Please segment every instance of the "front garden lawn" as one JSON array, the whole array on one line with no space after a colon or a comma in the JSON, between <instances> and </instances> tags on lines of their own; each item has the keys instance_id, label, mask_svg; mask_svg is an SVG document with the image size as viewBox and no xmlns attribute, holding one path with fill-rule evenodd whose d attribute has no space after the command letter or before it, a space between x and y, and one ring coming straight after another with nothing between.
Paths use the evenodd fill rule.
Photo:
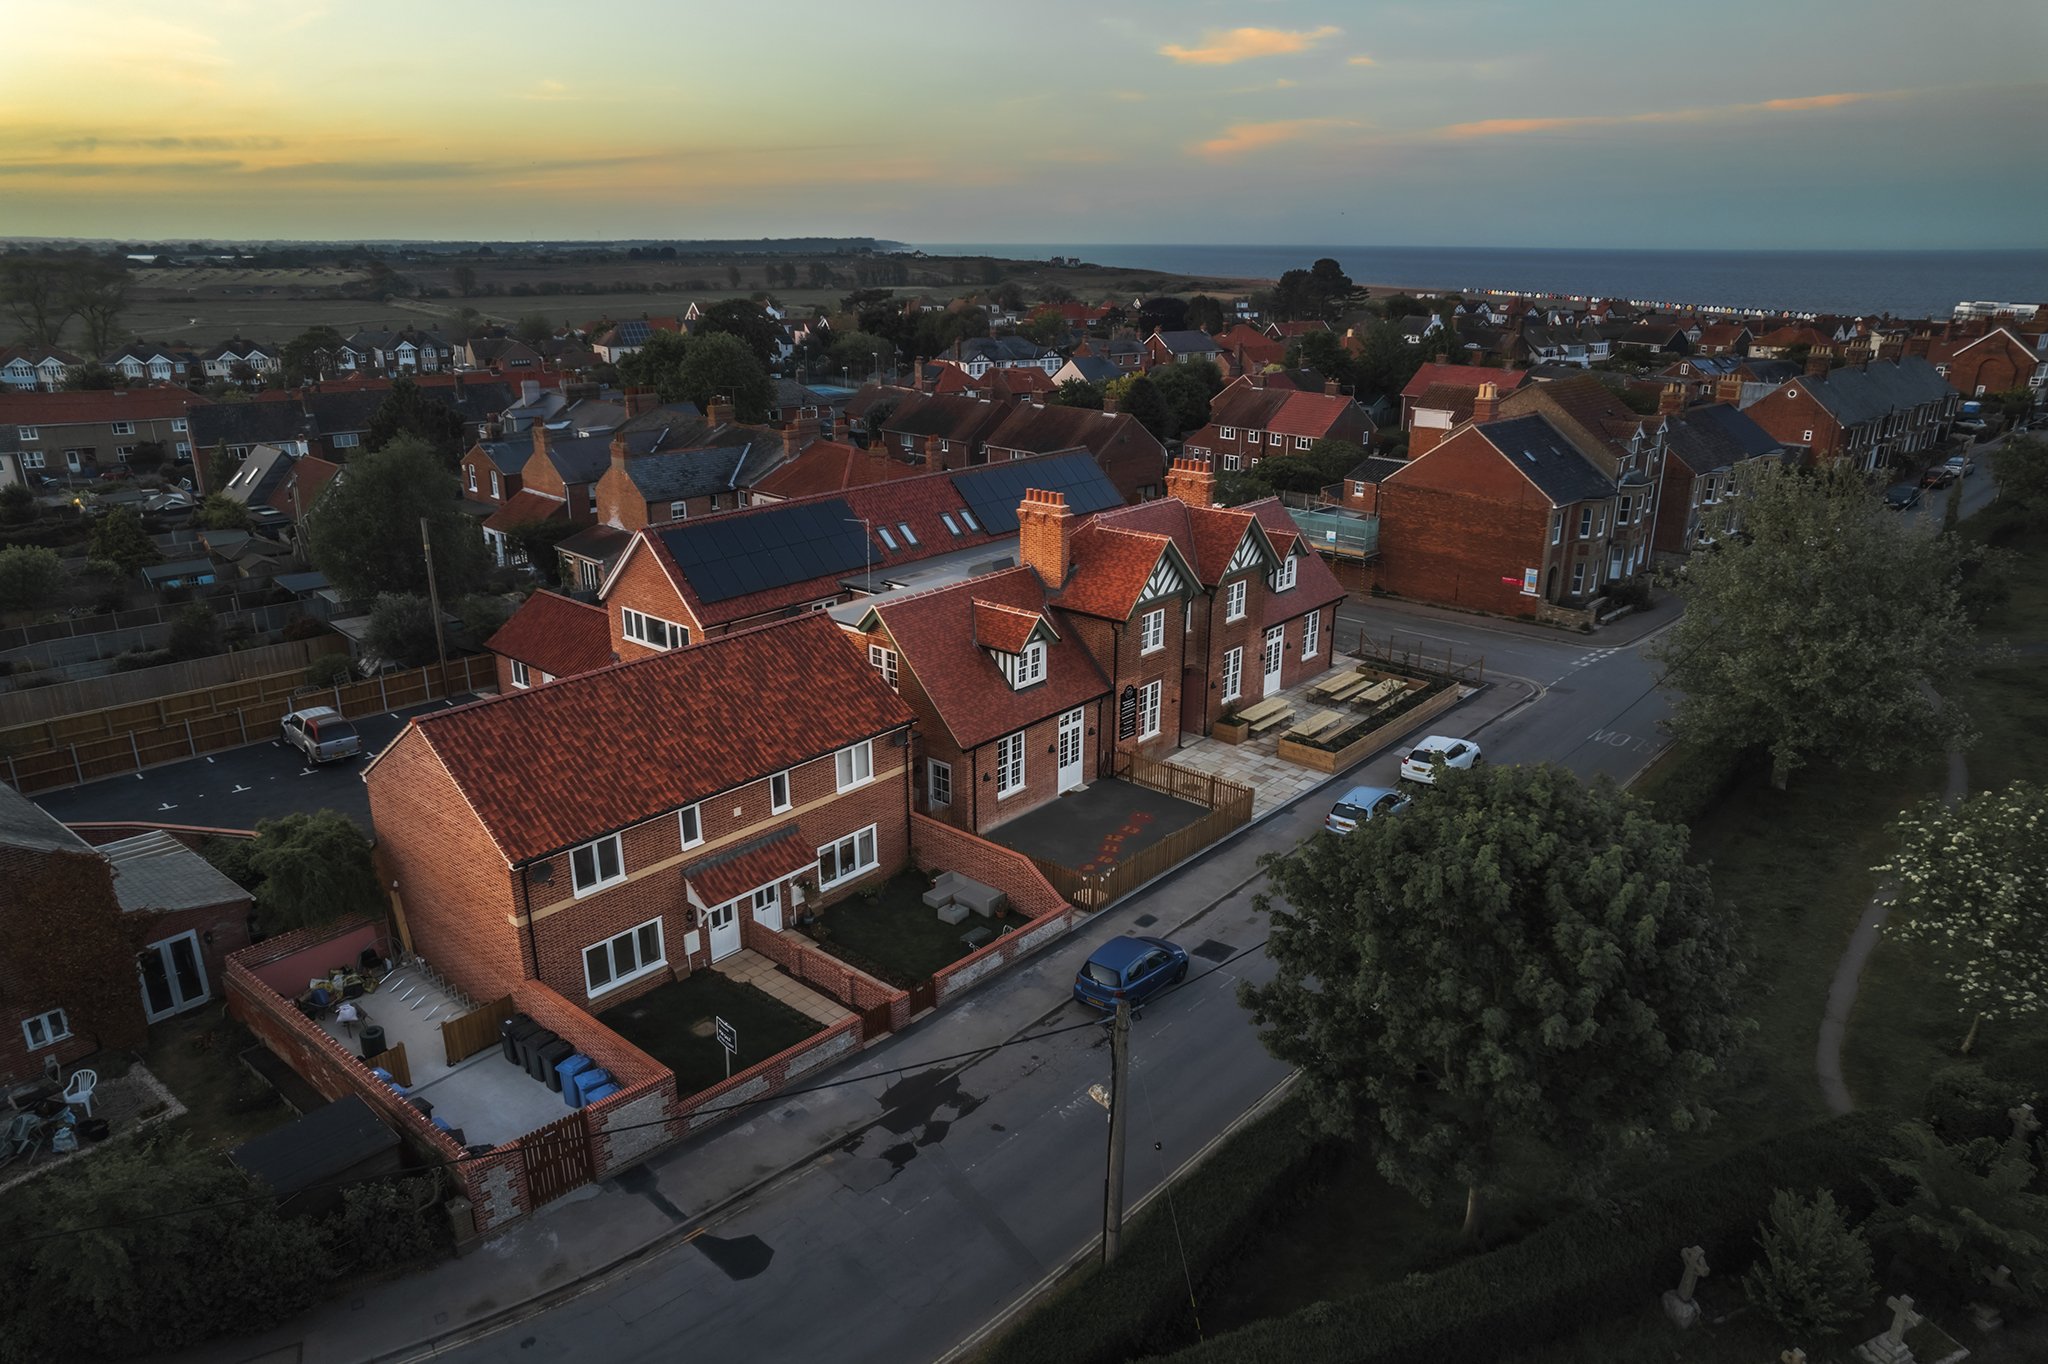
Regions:
<instances>
[{"instance_id":1,"label":"front garden lawn","mask_svg":"<svg viewBox=\"0 0 2048 1364\"><path fill-rule=\"evenodd\" d=\"M140 1059L144 1065L188 1110L168 1124L171 1131L188 1134L199 1147L223 1152L298 1117L275 1089L244 1062L241 1054L255 1042L248 1030L227 1017L222 1005L212 1004L151 1026Z\"/></svg>"},{"instance_id":2,"label":"front garden lawn","mask_svg":"<svg viewBox=\"0 0 2048 1364\"><path fill-rule=\"evenodd\" d=\"M706 968L664 985L599 1015L603 1024L675 1072L679 1095L692 1095L727 1078L727 1056L716 1035L715 1019L724 1019L737 1031L738 1051L731 1059L732 1074L770 1058L823 1030L825 1026L762 992Z\"/></svg>"},{"instance_id":3,"label":"front garden lawn","mask_svg":"<svg viewBox=\"0 0 2048 1364\"><path fill-rule=\"evenodd\" d=\"M881 883L872 894L864 891L830 906L800 930L850 964L898 988L911 988L974 950L963 939L973 928L987 928L999 933L1016 919L990 920L971 913L959 924L945 924L921 898L931 885L931 877L910 868Z\"/></svg>"}]
</instances>

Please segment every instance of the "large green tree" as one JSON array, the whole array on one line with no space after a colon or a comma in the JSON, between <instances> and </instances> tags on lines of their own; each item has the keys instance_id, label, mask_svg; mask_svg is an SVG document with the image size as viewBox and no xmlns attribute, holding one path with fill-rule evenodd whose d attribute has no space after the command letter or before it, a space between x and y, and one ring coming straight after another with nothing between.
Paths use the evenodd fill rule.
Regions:
<instances>
[{"instance_id":1,"label":"large green tree","mask_svg":"<svg viewBox=\"0 0 2048 1364\"><path fill-rule=\"evenodd\" d=\"M663 404L683 401L681 365L689 343L680 333L654 330L643 345L617 361L618 378L624 387L652 389Z\"/></svg>"},{"instance_id":2,"label":"large green tree","mask_svg":"<svg viewBox=\"0 0 2048 1364\"><path fill-rule=\"evenodd\" d=\"M399 377L373 414L364 442L370 449L382 449L400 437L414 437L424 442L451 470L468 445L468 426L453 406L419 386L411 377Z\"/></svg>"},{"instance_id":3,"label":"large green tree","mask_svg":"<svg viewBox=\"0 0 2048 1364\"><path fill-rule=\"evenodd\" d=\"M326 379L334 371L338 354L346 340L333 326L320 325L305 330L284 345L280 356L284 384L288 387L296 387L309 381Z\"/></svg>"},{"instance_id":4,"label":"large green tree","mask_svg":"<svg viewBox=\"0 0 2048 1364\"><path fill-rule=\"evenodd\" d=\"M1702 1092L1744 1032L1736 1001L1747 967L1735 920L1715 902L1705 869L1687 860L1687 833L1603 780L1589 787L1561 767L1484 767L1446 774L1406 812L1365 822L1348 837L1319 835L1285 856L1270 858L1273 980L1240 989L1270 1051L1305 1071L1311 1113L1328 1130L1358 1134L1387 1178L1426 1202L1453 1186L1466 1189L1467 1231L1476 1229L1483 1192L1497 1185L1512 1147L1532 1142L1560 1155L1589 1184L1613 1154L1654 1147L1665 1134L1694 1128L1710 1116Z\"/></svg>"},{"instance_id":5,"label":"large green tree","mask_svg":"<svg viewBox=\"0 0 2048 1364\"><path fill-rule=\"evenodd\" d=\"M1221 372L1212 361L1194 360L1159 366L1150 372L1149 378L1167 404L1173 418L1173 435L1178 436L1203 426L1208 420L1210 401L1223 385Z\"/></svg>"},{"instance_id":6,"label":"large green tree","mask_svg":"<svg viewBox=\"0 0 2048 1364\"><path fill-rule=\"evenodd\" d=\"M142 568L161 562L161 554L136 512L127 507L114 507L105 512L94 525L89 542L90 557L107 560L117 565L124 574L133 575Z\"/></svg>"},{"instance_id":7,"label":"large green tree","mask_svg":"<svg viewBox=\"0 0 2048 1364\"><path fill-rule=\"evenodd\" d=\"M2048 528L2048 442L2032 436L2009 439L2001 450L1993 471L2001 512L2035 529Z\"/></svg>"},{"instance_id":8,"label":"large green tree","mask_svg":"<svg viewBox=\"0 0 2048 1364\"><path fill-rule=\"evenodd\" d=\"M1171 406L1149 376L1142 374L1128 374L1108 381L1103 390L1105 403L1114 400L1118 405L1118 410L1132 417L1156 438L1164 441L1176 435L1176 417Z\"/></svg>"},{"instance_id":9,"label":"large green tree","mask_svg":"<svg viewBox=\"0 0 2048 1364\"><path fill-rule=\"evenodd\" d=\"M726 299L705 309L692 340L711 334L724 334L738 338L764 368L772 362L781 333L780 325L757 304L747 299Z\"/></svg>"},{"instance_id":10,"label":"large green tree","mask_svg":"<svg viewBox=\"0 0 2048 1364\"><path fill-rule=\"evenodd\" d=\"M1969 1052L1981 1019L2006 1020L2048 1014L2048 785L2021 783L1972 795L1957 803L1930 801L1898 820L1899 848L1890 861L1875 869L1893 880L1896 905L1886 929L1899 939L1929 944L1936 950L1939 968L1962 1013L1972 1019L1961 1049Z\"/></svg>"},{"instance_id":11,"label":"large green tree","mask_svg":"<svg viewBox=\"0 0 2048 1364\"><path fill-rule=\"evenodd\" d=\"M18 545L0 548L0 610L28 610L41 608L54 597L65 578L63 562L54 550L45 547Z\"/></svg>"},{"instance_id":12,"label":"large green tree","mask_svg":"<svg viewBox=\"0 0 2048 1364\"><path fill-rule=\"evenodd\" d=\"M128 305L129 276L123 264L107 261L82 260L75 263L66 280L66 305L84 326L86 351L92 357L102 357L113 349L119 334L120 321Z\"/></svg>"},{"instance_id":13,"label":"large green tree","mask_svg":"<svg viewBox=\"0 0 2048 1364\"><path fill-rule=\"evenodd\" d=\"M322 925L351 914L383 915L389 904L372 862L370 841L352 819L332 809L259 821L248 854L248 867L262 878L254 893L256 909L267 932L274 934L294 928Z\"/></svg>"},{"instance_id":14,"label":"large green tree","mask_svg":"<svg viewBox=\"0 0 2048 1364\"><path fill-rule=\"evenodd\" d=\"M1739 512L1739 522L1723 521L1715 546L1693 554L1674 584L1686 610L1654 652L1676 692L1674 726L1682 739L1705 749L1760 748L1769 753L1773 783L1782 788L1800 766L1828 761L1884 771L1963 736L1967 719L1953 699L1936 694L1971 658L1974 632L1960 605L1961 555L1953 537L1931 535L1885 507L1857 471L1839 464L1812 475L1764 465L1721 510Z\"/></svg>"},{"instance_id":15,"label":"large green tree","mask_svg":"<svg viewBox=\"0 0 2048 1364\"><path fill-rule=\"evenodd\" d=\"M681 396L706 410L715 399L728 398L733 403L737 420L752 422L766 421L773 403L774 387L765 369L744 342L731 335L713 332L696 335L690 339L679 372Z\"/></svg>"},{"instance_id":16,"label":"large green tree","mask_svg":"<svg viewBox=\"0 0 2048 1364\"><path fill-rule=\"evenodd\" d=\"M74 262L61 257L21 256L0 259L0 307L13 322L22 341L32 346L53 346L59 343L65 327L74 310L74 299L68 286Z\"/></svg>"},{"instance_id":17,"label":"large green tree","mask_svg":"<svg viewBox=\"0 0 2048 1364\"><path fill-rule=\"evenodd\" d=\"M895 344L888 338L864 331L854 330L834 336L826 353L828 369L834 372L844 370L856 383L874 374L893 374L895 367Z\"/></svg>"},{"instance_id":18,"label":"large green tree","mask_svg":"<svg viewBox=\"0 0 2048 1364\"><path fill-rule=\"evenodd\" d=\"M438 648L434 616L427 597L411 594L387 593L379 596L370 614L365 634L365 644L377 656L407 667L417 667L436 661Z\"/></svg>"},{"instance_id":19,"label":"large green tree","mask_svg":"<svg viewBox=\"0 0 2048 1364\"><path fill-rule=\"evenodd\" d=\"M421 518L429 523L438 590L446 601L474 588L487 570L487 552L474 522L459 509L457 479L434 450L416 437L404 437L350 464L346 476L333 480L303 519L310 561L348 596L367 600L385 592L425 594L427 577L421 541Z\"/></svg>"}]
</instances>

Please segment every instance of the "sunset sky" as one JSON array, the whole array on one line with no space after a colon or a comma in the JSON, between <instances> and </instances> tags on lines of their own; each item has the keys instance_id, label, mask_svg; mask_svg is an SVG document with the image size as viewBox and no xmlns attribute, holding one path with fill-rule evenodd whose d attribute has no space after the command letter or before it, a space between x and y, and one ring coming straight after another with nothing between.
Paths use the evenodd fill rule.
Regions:
<instances>
[{"instance_id":1,"label":"sunset sky","mask_svg":"<svg viewBox=\"0 0 2048 1364\"><path fill-rule=\"evenodd\" d=\"M602 5L181 0L2 1L6 78L0 81L0 234L125 238L601 238L864 234L914 241L1207 242L1736 247L2039 247L2048 236L2041 133L2048 110L2048 5L2038 0L1717 0L1713 3L1162 3L1006 5L612 0Z\"/></svg>"}]
</instances>

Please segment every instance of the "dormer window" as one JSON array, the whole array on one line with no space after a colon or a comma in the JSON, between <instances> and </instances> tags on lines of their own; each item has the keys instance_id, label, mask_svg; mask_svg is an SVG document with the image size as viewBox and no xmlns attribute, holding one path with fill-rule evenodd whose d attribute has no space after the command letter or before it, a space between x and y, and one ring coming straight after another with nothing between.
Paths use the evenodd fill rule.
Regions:
<instances>
[{"instance_id":1,"label":"dormer window","mask_svg":"<svg viewBox=\"0 0 2048 1364\"><path fill-rule=\"evenodd\" d=\"M1279 567L1272 576L1271 585L1274 592L1282 592L1292 589L1296 584L1297 565L1294 556L1290 555L1283 559Z\"/></svg>"},{"instance_id":2,"label":"dormer window","mask_svg":"<svg viewBox=\"0 0 2048 1364\"><path fill-rule=\"evenodd\" d=\"M1033 641L1026 644L1018 656L1012 690L1022 690L1045 680L1047 664L1046 645L1040 641Z\"/></svg>"}]
</instances>

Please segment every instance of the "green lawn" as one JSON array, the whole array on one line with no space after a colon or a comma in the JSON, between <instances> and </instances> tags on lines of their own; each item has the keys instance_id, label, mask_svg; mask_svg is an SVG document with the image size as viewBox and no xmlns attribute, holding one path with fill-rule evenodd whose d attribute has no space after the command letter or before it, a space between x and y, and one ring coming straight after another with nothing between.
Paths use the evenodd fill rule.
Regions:
<instances>
[{"instance_id":1,"label":"green lawn","mask_svg":"<svg viewBox=\"0 0 2048 1364\"><path fill-rule=\"evenodd\" d=\"M187 1107L187 1113L168 1124L170 1130L189 1134L197 1146L224 1151L287 1122L297 1116L272 1087L239 1058L255 1040L245 1028L227 1018L223 1008L212 1005L152 1026L140 1060Z\"/></svg>"},{"instance_id":2,"label":"green lawn","mask_svg":"<svg viewBox=\"0 0 2048 1364\"><path fill-rule=\"evenodd\" d=\"M602 1023L675 1072L679 1095L691 1095L726 1078L727 1056L715 1034L714 1019L724 1018L737 1032L739 1050L731 1059L732 1074L765 1060L823 1030L824 1026L766 994L710 970L699 970L601 1014Z\"/></svg>"},{"instance_id":3,"label":"green lawn","mask_svg":"<svg viewBox=\"0 0 2048 1364\"><path fill-rule=\"evenodd\" d=\"M1014 914L1003 920L984 919L972 913L958 925L945 923L920 898L931 887L931 878L912 868L884 881L874 894L858 893L824 910L804 932L850 964L900 988L913 987L973 950L962 939L977 926L999 932L1020 922Z\"/></svg>"}]
</instances>

